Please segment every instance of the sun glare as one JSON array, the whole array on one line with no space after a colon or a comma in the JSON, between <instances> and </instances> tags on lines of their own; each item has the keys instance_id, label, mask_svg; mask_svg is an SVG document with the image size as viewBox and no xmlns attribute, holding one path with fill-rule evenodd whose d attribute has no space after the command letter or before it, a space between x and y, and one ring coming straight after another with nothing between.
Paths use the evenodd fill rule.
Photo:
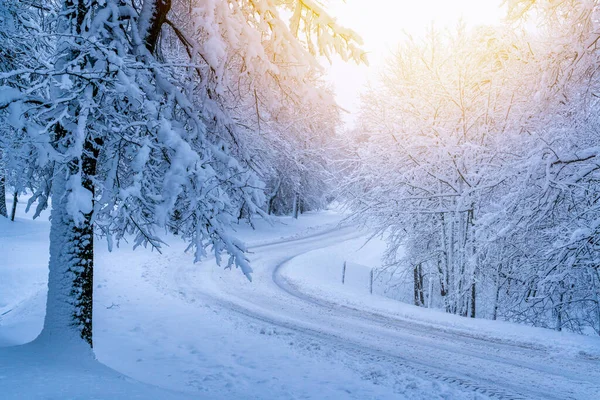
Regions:
<instances>
[{"instance_id":1,"label":"sun glare","mask_svg":"<svg viewBox=\"0 0 600 400\"><path fill-rule=\"evenodd\" d=\"M403 37L405 32L415 36L422 35L432 23L439 28L452 26L460 20L464 21L469 26L498 23L505 13L501 7L502 0L334 0L331 4L331 12L343 24L357 31L364 38L366 51L374 52L383 46L395 45Z\"/></svg>"},{"instance_id":2,"label":"sun glare","mask_svg":"<svg viewBox=\"0 0 600 400\"><path fill-rule=\"evenodd\" d=\"M499 24L505 13L501 0L332 0L328 3L328 8L341 24L355 30L362 38L364 42L363 48L367 53L370 66L358 66L336 60L329 69L329 76L336 89L339 104L352 113L356 110L360 90L399 42L408 34L414 37L423 36L432 23L437 28L452 28L461 20L468 26ZM353 117L351 113L344 119L352 124Z\"/></svg>"}]
</instances>

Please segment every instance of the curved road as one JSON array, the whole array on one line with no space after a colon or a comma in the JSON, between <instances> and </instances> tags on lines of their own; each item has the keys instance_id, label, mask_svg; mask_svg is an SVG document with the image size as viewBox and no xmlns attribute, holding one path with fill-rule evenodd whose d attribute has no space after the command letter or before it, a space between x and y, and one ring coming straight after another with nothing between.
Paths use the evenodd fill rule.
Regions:
<instances>
[{"instance_id":1,"label":"curved road","mask_svg":"<svg viewBox=\"0 0 600 400\"><path fill-rule=\"evenodd\" d=\"M302 254L365 235L353 227L331 229L300 238L279 241L251 247L254 271L252 284L246 281L238 274L227 274L218 269L212 269L199 279L192 279L182 267L175 275L178 290L190 298L196 298L211 302L234 312L242 317L291 330L306 337L321 348L331 349L338 359L357 365L375 363L394 373L412 373L451 384L462 390L477 392L484 396L501 399L600 399L600 360L562 353L556 354L542 343L506 341L500 337L492 338L456 330L444 325L433 326L380 313L351 307L308 295L285 279L280 272L289 261Z\"/></svg>"}]
</instances>

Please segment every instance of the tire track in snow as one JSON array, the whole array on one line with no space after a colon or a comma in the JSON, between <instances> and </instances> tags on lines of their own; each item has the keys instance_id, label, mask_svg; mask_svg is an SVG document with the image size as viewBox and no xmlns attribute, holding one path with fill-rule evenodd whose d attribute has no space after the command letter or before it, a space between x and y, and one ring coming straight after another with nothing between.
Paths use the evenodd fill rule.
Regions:
<instances>
[{"instance_id":1,"label":"tire track in snow","mask_svg":"<svg viewBox=\"0 0 600 400\"><path fill-rule=\"evenodd\" d=\"M362 310L313 296L300 290L297 286L288 281L281 273L281 269L297 257L305 253L290 257L273 269L272 278L279 288L290 295L301 300L329 310L334 309L351 318L369 321L378 326L404 333L408 332L418 344L422 344L424 337L434 342L424 345L436 351L448 352L452 350L446 344L453 341L487 350L487 354L462 348L455 349L457 355L467 356L488 363L492 362L545 374L547 379L569 379L573 385L595 383L600 394L600 375L593 376L584 371L569 373L563 369L548 365L540 364L541 356L547 356L547 349L543 346L523 343L505 342L500 339L445 328L418 321L413 321L400 318L396 318L368 310ZM439 378L446 381L462 380L465 387L472 386L476 391L478 386L472 379L458 378L450 376L446 372ZM520 389L544 399L551 398L561 399L566 397L550 392L533 392L525 387ZM597 370L598 363L583 360L576 361L588 365L591 371ZM507 350L511 351L518 359L502 356ZM514 386L507 382L502 382L504 386ZM411 338L404 335L400 339L406 340ZM488 350L497 350L497 355ZM507 397L515 396L520 397L513 393ZM498 393L506 392L503 388ZM528 357L538 360L531 361ZM523 356L522 352L528 353Z\"/></svg>"},{"instance_id":2,"label":"tire track in snow","mask_svg":"<svg viewBox=\"0 0 600 400\"><path fill-rule=\"evenodd\" d=\"M449 375L443 371L422 363L417 363L396 355L391 355L384 351L365 346L360 342L348 343L348 338L306 327L296 323L292 323L268 316L261 312L252 310L232 301L219 298L218 301L221 306L242 316L308 336L314 339L318 339L325 347L334 348L339 352L361 354L363 358L376 358L380 361L384 360L388 363L400 368L409 374L419 373L427 378L442 381L449 384L494 398L502 400L519 400L527 398L491 385L478 384L463 377ZM301 299L325 308L330 309L333 304L325 304L296 291L292 292L285 287L279 274L280 268L295 258L301 255L319 248L330 246L331 243L319 241L317 245L309 249L288 257L276 265L272 273L272 279L282 290ZM297 242L313 241L333 233L340 234L338 227L325 231L295 239L286 240L286 239L251 247L251 249L267 248L275 245L290 244ZM349 235L343 235L343 241L358 238L365 234L354 231ZM340 241L338 237L335 243Z\"/></svg>"},{"instance_id":3,"label":"tire track in snow","mask_svg":"<svg viewBox=\"0 0 600 400\"><path fill-rule=\"evenodd\" d=\"M269 317L247 309L227 300L219 299L218 301L221 306L242 316L307 336L320 342L323 347L327 347L337 353L347 353L357 355L362 359L371 359L379 362L383 361L403 370L406 374L420 374L427 378L437 380L500 400L523 400L528 398L489 384L478 383L463 377L449 375L444 372L425 364L415 362L371 347L367 347L359 342L349 342L348 338L306 327ZM547 399L562 399L559 397L543 397Z\"/></svg>"},{"instance_id":4,"label":"tire track in snow","mask_svg":"<svg viewBox=\"0 0 600 400\"><path fill-rule=\"evenodd\" d=\"M410 373L414 373L496 399L521 399L534 398L553 399L576 398L544 388L540 388L532 382L526 387L484 377L486 371L471 371L467 373L450 373L447 366L440 365L439 360L428 360L423 354L419 357L396 353L402 352L402 348L393 349L366 345L364 338L349 337L348 332L338 331L320 327L312 321L300 321L278 315L274 315L258 303L254 304L238 293L230 293L223 289L220 293L205 293L193 285L193 280L181 275L177 281L180 292L186 292L186 299L189 295L203 297L216 303L222 307L244 317L288 330L320 342L325 347L341 353L351 354L368 359L375 359ZM424 336L457 341L473 341L496 348L515 349L515 344L489 340L461 332L454 332L425 325L388 317L377 313L357 309L313 297L302 292L285 280L280 273L281 268L296 257L316 249L323 248L348 240L362 236L356 229L336 227L298 238L284 239L249 247L253 250L263 250L268 253L278 252L282 246L288 254L285 258L279 258L272 266L271 279L280 292L304 305L308 304L340 319L359 319L380 328L391 329L398 332L407 331L417 340ZM549 380L556 373L551 369L540 371L531 365L523 365L522 361L498 357L491 353L481 354L470 352L467 357L479 358L481 362L488 363L487 370L501 363L506 367L525 370L532 369L537 373L544 373ZM419 343L418 346L448 353L447 348ZM453 356L458 361L465 357L464 349ZM521 350L540 351L535 348L526 348ZM407 339L406 335L394 339ZM350 328L356 327L352 322ZM382 334L379 330L374 334Z\"/></svg>"}]
</instances>

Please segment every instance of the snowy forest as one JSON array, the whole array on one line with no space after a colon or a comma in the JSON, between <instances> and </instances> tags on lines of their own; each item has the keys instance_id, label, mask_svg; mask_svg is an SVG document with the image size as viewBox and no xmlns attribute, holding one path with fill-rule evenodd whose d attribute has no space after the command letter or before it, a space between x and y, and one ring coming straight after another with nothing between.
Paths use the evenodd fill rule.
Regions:
<instances>
[{"instance_id":1,"label":"snowy forest","mask_svg":"<svg viewBox=\"0 0 600 400\"><path fill-rule=\"evenodd\" d=\"M600 334L600 278L599 137L597 117L599 78L599 9L596 2L566 1L512 1L508 25L497 27L481 27L468 31L460 26L453 33L430 30L424 40L406 40L390 57L378 83L365 92L358 125L351 133L350 160L346 166L352 177L347 183L348 199L358 219L373 223L388 239L387 266L414 281L414 303L419 306L438 307L462 316L502 319L551 328ZM532 29L531 17L540 22Z\"/></svg>"},{"instance_id":2,"label":"snowy forest","mask_svg":"<svg viewBox=\"0 0 600 400\"><path fill-rule=\"evenodd\" d=\"M391 267L414 274L414 298L417 305L442 307L449 312L471 317L500 318L557 329L600 332L600 301L598 177L597 72L598 65L596 5L567 1L563 6L537 9L544 21L543 29L532 32L514 25L496 29L485 28L447 33L432 31L423 42L407 41L391 56L380 81L365 94L358 127L353 132L352 160L347 167L353 174L348 187L350 202L358 217L374 223L388 238L387 262ZM513 9L515 18L529 10Z\"/></svg>"},{"instance_id":3,"label":"snowy forest","mask_svg":"<svg viewBox=\"0 0 600 400\"><path fill-rule=\"evenodd\" d=\"M96 292L108 284L96 267L106 255L126 247L163 261L178 248L196 270L212 259L243 301L219 300L238 314L248 313L245 306L268 279L292 294L301 283L285 283L277 271L310 244L300 241L281 254L274 269L263 273L261 245L248 240L279 221L312 229L334 211L340 220L324 230L321 247L335 242L326 232L337 228L346 241L364 235L361 247L382 242L380 259L372 262L370 292L411 307L406 315L435 310L454 321L480 319L581 336L600 355L600 73L600 3L595 0L505 0L500 24L471 26L460 20L450 29L431 24L422 37L400 32L397 46L390 50L375 77L361 93L353 124L343 123L348 111L338 104L335 89L327 77L327 65L336 60L367 67L370 62L358 29L339 23L322 0L0 0L0 201L0 256L19 235L19 218L49 221L49 256L43 255L47 286L42 328L34 343L45 348L72 349L75 354L91 354L96 347L97 315L119 307L118 298L102 298L108 305L99 307ZM10 315L0 292L0 334L4 315ZM356 398L385 398L383 394L357 391ZM342 284L352 260L344 254ZM312 394L306 398L344 398L338 395ZM600 360L586 347L587 363ZM124 259L117 270L127 270L132 259ZM264 307L278 298L264 294ZM449 388L445 398L463 398ZM590 398L591 389L571 398ZM288 398L282 394L258 398Z\"/></svg>"}]
</instances>

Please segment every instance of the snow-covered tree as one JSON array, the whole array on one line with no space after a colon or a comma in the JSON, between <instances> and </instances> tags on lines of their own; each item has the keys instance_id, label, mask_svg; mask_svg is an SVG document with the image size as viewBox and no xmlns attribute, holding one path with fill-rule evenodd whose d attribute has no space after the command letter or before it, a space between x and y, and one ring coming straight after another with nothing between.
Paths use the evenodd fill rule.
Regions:
<instances>
[{"instance_id":1,"label":"snow-covered tree","mask_svg":"<svg viewBox=\"0 0 600 400\"><path fill-rule=\"evenodd\" d=\"M0 99L0 113L3 123L0 127L0 199L0 215L7 216L5 202L6 190L10 188L15 198L21 190L34 188L33 181L36 167L32 164L27 164L35 150L35 144L27 140L27 132L23 129L25 124L27 109L23 102L19 100L19 93L28 91L34 94L36 86L40 83L37 73L23 73L17 72L26 65L31 71L44 67L44 60L48 58L49 42L42 34L44 20L40 17L45 10L41 5L33 5L26 6L16 1L5 1L0 4L0 25L3 29L0 33L0 41L3 45L0 51L0 72L2 79L0 90L3 95ZM14 215L14 201L12 214ZM39 206L44 207L41 201Z\"/></svg>"},{"instance_id":2,"label":"snow-covered tree","mask_svg":"<svg viewBox=\"0 0 600 400\"><path fill-rule=\"evenodd\" d=\"M295 93L291 106L309 92L320 93L309 76L318 68L315 56L336 54L361 61L357 35L341 27L314 1L208 1L198 2L159 0L63 0L55 4L13 3L20 10L35 11L52 21L43 27L43 38L49 37L52 50L39 64L16 63L0 76L2 108L23 104L25 120L21 130L32 153L27 159L37 172L34 198L47 199L50 192L52 200L49 288L46 317L40 340L92 344L93 276L93 253L95 236L105 236L110 246L133 236L134 245L161 247L160 230L173 225L194 250L196 261L206 255L209 247L218 260L227 255L226 266L237 266L250 278L251 270L244 245L226 230L238 217L242 207L250 214L260 213L265 201L265 186L252 163L256 149L247 147L253 135L261 135L252 129L244 132L240 119L247 110L238 103L241 90L230 92L234 82L243 80L261 94L270 111L277 108L278 97ZM30 83L17 88L11 82L33 76ZM3 36L0 47L13 46L9 38ZM291 21L286 21L281 10L293 11ZM8 133L13 143L19 135ZM170 39L176 46L161 45ZM31 35L30 41L42 40ZM178 25L177 19L189 21Z\"/></svg>"},{"instance_id":3,"label":"snow-covered tree","mask_svg":"<svg viewBox=\"0 0 600 400\"><path fill-rule=\"evenodd\" d=\"M507 114L514 93L505 89L505 77L497 72L510 56L493 32L480 31L471 35L461 28L456 35L446 36L432 31L422 44L408 39L391 59L380 86L373 88L366 96L361 118L361 129L370 134L369 142L360 144L358 150L363 167L354 179L362 184L362 194L354 199L358 215L364 214L375 220L381 232L391 229L388 258L389 264L406 263L410 269L424 270L439 290L446 310L454 313L476 316L476 285L481 266L477 258L476 220L481 216L481 208L489 191L502 183L497 174L490 173L503 158L499 153L497 136L507 123ZM405 250L400 260L396 251L401 247Z\"/></svg>"},{"instance_id":4,"label":"snow-covered tree","mask_svg":"<svg viewBox=\"0 0 600 400\"><path fill-rule=\"evenodd\" d=\"M596 27L599 10L597 2L541 0L524 2L516 1L509 2L509 14L519 22L531 17L537 24L537 32L533 34L532 49L538 69L538 75L529 77L537 86L532 107L535 111L522 127L523 131L537 140L528 142L527 161L522 162L520 196L507 203L513 229L509 231L527 254L527 260L521 255L521 262L529 267L526 271L518 270L525 303L515 304L507 311L510 318L561 330L565 328L579 332L591 329L600 335L600 302L598 297L600 282L598 271L598 207L596 194L598 185L598 120L596 116L599 105L596 95L600 82L597 73L600 60L597 43L599 36Z\"/></svg>"},{"instance_id":5,"label":"snow-covered tree","mask_svg":"<svg viewBox=\"0 0 600 400\"><path fill-rule=\"evenodd\" d=\"M511 15L521 18L530 10L540 24L536 30L518 20L509 26L463 30L449 36L432 33L422 44L408 39L390 61L380 83L366 94L355 144L358 163L348 183L348 195L359 219L374 223L388 237L388 263L400 278L412 280L410 297L418 305L428 304L464 315L506 319L541 326L582 332L592 330L600 334L600 317L598 261L597 167L598 131L598 57L595 24L599 7L593 1L510 1Z\"/></svg>"}]
</instances>

